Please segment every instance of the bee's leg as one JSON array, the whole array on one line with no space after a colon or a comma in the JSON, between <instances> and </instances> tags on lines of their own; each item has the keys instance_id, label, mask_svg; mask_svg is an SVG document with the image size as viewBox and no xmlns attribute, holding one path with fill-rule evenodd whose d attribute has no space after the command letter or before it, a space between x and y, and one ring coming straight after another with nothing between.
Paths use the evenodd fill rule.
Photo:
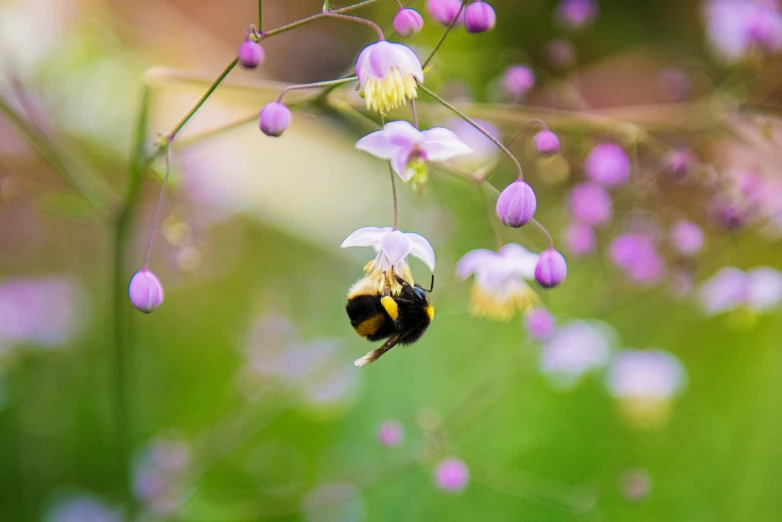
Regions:
<instances>
[{"instance_id":1,"label":"bee's leg","mask_svg":"<svg viewBox=\"0 0 782 522\"><path fill-rule=\"evenodd\" d=\"M414 300L415 298L413 287L405 280L401 277L395 274L394 275L396 281L401 285L402 289L402 293L408 298Z\"/></svg>"}]
</instances>

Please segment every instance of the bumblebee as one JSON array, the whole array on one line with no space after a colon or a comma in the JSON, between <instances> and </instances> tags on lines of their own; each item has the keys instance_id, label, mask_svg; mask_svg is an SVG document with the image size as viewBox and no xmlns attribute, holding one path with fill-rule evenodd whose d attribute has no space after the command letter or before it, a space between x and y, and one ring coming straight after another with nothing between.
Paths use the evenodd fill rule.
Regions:
<instances>
[{"instance_id":1,"label":"bumblebee","mask_svg":"<svg viewBox=\"0 0 782 522\"><path fill-rule=\"evenodd\" d=\"M355 361L356 367L361 367L376 360L386 352L398 344L411 344L418 340L428 328L434 316L434 309L426 295L433 290L434 276L428 290L417 284L412 286L405 280L394 273L394 277L401 287L401 291L394 296L387 287L383 292L377 292L377 283L366 277L353 286L349 292L346 310L352 326L358 335L372 341L387 339L385 343L362 358Z\"/></svg>"}]
</instances>

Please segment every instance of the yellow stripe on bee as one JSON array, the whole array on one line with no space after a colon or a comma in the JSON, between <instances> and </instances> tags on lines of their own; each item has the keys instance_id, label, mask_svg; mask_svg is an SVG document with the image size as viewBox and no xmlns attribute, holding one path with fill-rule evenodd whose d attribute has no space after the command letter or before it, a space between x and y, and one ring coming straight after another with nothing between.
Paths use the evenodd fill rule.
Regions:
<instances>
[{"instance_id":1,"label":"yellow stripe on bee","mask_svg":"<svg viewBox=\"0 0 782 522\"><path fill-rule=\"evenodd\" d=\"M426 312L431 322L433 320L434 316L434 309L432 305L431 304L426 307Z\"/></svg>"},{"instance_id":2,"label":"yellow stripe on bee","mask_svg":"<svg viewBox=\"0 0 782 522\"><path fill-rule=\"evenodd\" d=\"M393 320L397 320L399 314L398 305L391 296L385 296L381 298L381 304L391 318Z\"/></svg>"},{"instance_id":3,"label":"yellow stripe on bee","mask_svg":"<svg viewBox=\"0 0 782 522\"><path fill-rule=\"evenodd\" d=\"M358 335L364 337L371 335L377 332L383 325L385 321L385 317L380 314L376 314L361 322L358 326L354 327L355 330Z\"/></svg>"}]
</instances>

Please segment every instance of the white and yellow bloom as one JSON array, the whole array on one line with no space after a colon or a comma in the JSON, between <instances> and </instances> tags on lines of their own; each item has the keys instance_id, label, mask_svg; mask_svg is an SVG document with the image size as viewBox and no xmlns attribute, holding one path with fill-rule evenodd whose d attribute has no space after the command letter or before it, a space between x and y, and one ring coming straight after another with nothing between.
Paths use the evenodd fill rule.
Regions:
<instances>
[{"instance_id":1,"label":"white and yellow bloom","mask_svg":"<svg viewBox=\"0 0 782 522\"><path fill-rule=\"evenodd\" d=\"M411 255L421 260L433 271L435 267L435 254L429 242L421 235L414 233L407 233L388 227L364 227L355 231L346 238L341 245L342 248L361 246L370 246L374 248L377 256L364 267L367 277L355 284L360 285L372 285L376 292L382 292L389 287L392 293L400 292L400 286L393 276L395 274L407 281L410 285L414 285L414 280L407 259ZM353 289L348 293L353 293Z\"/></svg>"},{"instance_id":2,"label":"white and yellow bloom","mask_svg":"<svg viewBox=\"0 0 782 522\"><path fill-rule=\"evenodd\" d=\"M475 280L471 293L471 314L495 320L509 320L516 310L527 310L538 302L538 295L525 281L534 279L539 255L530 252L518 244L507 244L497 252L484 249L473 250L464 255L458 263L456 269L458 276L464 279L474 274Z\"/></svg>"},{"instance_id":3,"label":"white and yellow bloom","mask_svg":"<svg viewBox=\"0 0 782 522\"><path fill-rule=\"evenodd\" d=\"M379 41L367 46L358 57L356 68L356 74L366 102L367 109L382 112L386 112L405 104L408 99L414 99L417 95L417 82L422 82L424 78L423 70L420 61L413 51L405 45L383 41Z\"/></svg>"}]
</instances>

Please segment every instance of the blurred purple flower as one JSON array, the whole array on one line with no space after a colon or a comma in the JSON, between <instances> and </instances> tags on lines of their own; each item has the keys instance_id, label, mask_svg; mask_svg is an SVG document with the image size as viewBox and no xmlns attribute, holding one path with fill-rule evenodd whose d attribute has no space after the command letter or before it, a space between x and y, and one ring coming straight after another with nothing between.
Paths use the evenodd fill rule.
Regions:
<instances>
[{"instance_id":1,"label":"blurred purple flower","mask_svg":"<svg viewBox=\"0 0 782 522\"><path fill-rule=\"evenodd\" d=\"M595 183L581 183L573 187L570 192L568 200L571 213L577 221L590 226L597 226L605 224L611 219L612 211L612 201L610 196L606 190L600 185Z\"/></svg>"},{"instance_id":2,"label":"blurred purple flower","mask_svg":"<svg viewBox=\"0 0 782 522\"><path fill-rule=\"evenodd\" d=\"M450 25L453 20L459 12L461 8L461 0L427 0L427 9L435 20L442 25ZM462 11L461 19L463 20L464 14Z\"/></svg>"},{"instance_id":3,"label":"blurred purple flower","mask_svg":"<svg viewBox=\"0 0 782 522\"><path fill-rule=\"evenodd\" d=\"M666 400L678 394L684 387L686 376L684 368L677 358L667 352L660 350L626 350L615 355L608 370L607 381L607 387L612 396L621 399L643 399Z\"/></svg>"},{"instance_id":4,"label":"blurred purple flower","mask_svg":"<svg viewBox=\"0 0 782 522\"><path fill-rule=\"evenodd\" d=\"M537 299L537 295L524 280L533 280L539 256L528 251L518 244L506 244L497 252L484 249L478 249L467 253L459 261L456 267L457 275L463 280L474 274L475 280L471 293L471 314L497 320L509 320L517 309L526 311Z\"/></svg>"},{"instance_id":5,"label":"blurred purple flower","mask_svg":"<svg viewBox=\"0 0 782 522\"><path fill-rule=\"evenodd\" d=\"M186 477L191 460L191 447L182 440L158 439L153 441L136 457L133 467L133 481L135 494L145 506L152 511L159 514L168 514L174 511L184 499L187 493Z\"/></svg>"},{"instance_id":6,"label":"blurred purple flower","mask_svg":"<svg viewBox=\"0 0 782 522\"><path fill-rule=\"evenodd\" d=\"M593 228L589 225L576 221L566 226L564 230L564 241L567 248L572 254L578 257L587 255L595 249L596 245L596 237Z\"/></svg>"},{"instance_id":7,"label":"blurred purple flower","mask_svg":"<svg viewBox=\"0 0 782 522\"><path fill-rule=\"evenodd\" d=\"M660 90L664 99L673 102L680 102L689 98L692 90L692 85L689 77L686 72L680 69L672 68L662 70L658 73L657 78Z\"/></svg>"},{"instance_id":8,"label":"blurred purple flower","mask_svg":"<svg viewBox=\"0 0 782 522\"><path fill-rule=\"evenodd\" d=\"M551 378L555 385L566 389L576 385L583 375L589 372L603 367L607 364L614 335L612 329L607 325L597 322L578 321L559 328L545 346L541 354L540 366L542 372Z\"/></svg>"},{"instance_id":9,"label":"blurred purple flower","mask_svg":"<svg viewBox=\"0 0 782 522\"><path fill-rule=\"evenodd\" d=\"M598 11L597 4L592 0L561 0L556 9L556 18L564 25L572 29L579 29L592 23L596 16Z\"/></svg>"},{"instance_id":10,"label":"blurred purple flower","mask_svg":"<svg viewBox=\"0 0 782 522\"><path fill-rule=\"evenodd\" d=\"M704 240L703 230L697 224L687 221L679 221L671 230L671 241L677 251L681 254L687 256L691 256L697 254L702 248Z\"/></svg>"},{"instance_id":11,"label":"blurred purple flower","mask_svg":"<svg viewBox=\"0 0 782 522\"><path fill-rule=\"evenodd\" d=\"M702 283L699 292L700 304L706 314L715 315L733 310L746 302L749 295L749 279L746 273L734 267L725 267L709 279Z\"/></svg>"},{"instance_id":12,"label":"blurred purple flower","mask_svg":"<svg viewBox=\"0 0 782 522\"><path fill-rule=\"evenodd\" d=\"M45 522L121 522L125 519L120 509L110 507L93 494L81 494L71 495L63 499L58 500L49 510L45 518Z\"/></svg>"},{"instance_id":13,"label":"blurred purple flower","mask_svg":"<svg viewBox=\"0 0 782 522\"><path fill-rule=\"evenodd\" d=\"M651 491L652 485L651 476L643 469L638 468L628 470L622 475L620 483L622 493L628 500L637 501L641 500L647 497Z\"/></svg>"},{"instance_id":14,"label":"blurred purple flower","mask_svg":"<svg viewBox=\"0 0 782 522\"><path fill-rule=\"evenodd\" d=\"M469 481L469 471L466 465L462 460L455 458L446 458L438 463L434 471L434 479L437 487L447 492L459 492L465 489Z\"/></svg>"},{"instance_id":15,"label":"blurred purple flower","mask_svg":"<svg viewBox=\"0 0 782 522\"><path fill-rule=\"evenodd\" d=\"M303 519L307 522L360 522L365 520L365 508L361 496L361 491L351 483L335 483L323 484L308 492L304 497L301 504Z\"/></svg>"},{"instance_id":16,"label":"blurred purple flower","mask_svg":"<svg viewBox=\"0 0 782 522\"><path fill-rule=\"evenodd\" d=\"M82 325L82 319L85 315L85 297L80 287L75 283L59 277L52 276L35 279L31 278L19 278L7 280L0 283L0 339L9 344L20 343L31 343L46 346L54 346L62 344L73 338Z\"/></svg>"},{"instance_id":17,"label":"blurred purple flower","mask_svg":"<svg viewBox=\"0 0 782 522\"><path fill-rule=\"evenodd\" d=\"M681 179L685 177L690 173L697 161L694 155L688 149L679 149L675 150L672 150L665 155L665 162L671 174L677 179Z\"/></svg>"},{"instance_id":18,"label":"blurred purple flower","mask_svg":"<svg viewBox=\"0 0 782 522\"><path fill-rule=\"evenodd\" d=\"M394 419L389 419L384 421L383 421L378 430L377 434L377 438L381 445L386 446L398 446L404 442L405 434L404 428L400 422Z\"/></svg>"},{"instance_id":19,"label":"blurred purple flower","mask_svg":"<svg viewBox=\"0 0 782 522\"><path fill-rule=\"evenodd\" d=\"M558 136L550 130L544 130L537 133L534 137L534 143L538 152L542 154L553 154L558 152L560 148L560 142Z\"/></svg>"},{"instance_id":20,"label":"blurred purple flower","mask_svg":"<svg viewBox=\"0 0 782 522\"><path fill-rule=\"evenodd\" d=\"M531 338L539 340L545 340L550 338L556 331L556 321L553 315L545 308L535 308L526 313L524 320L525 329Z\"/></svg>"},{"instance_id":21,"label":"blurred purple flower","mask_svg":"<svg viewBox=\"0 0 782 522\"><path fill-rule=\"evenodd\" d=\"M614 187L626 183L630 176L631 166L629 158L622 148L614 144L605 143L595 146L589 153L585 161L584 170L588 178L607 187Z\"/></svg>"},{"instance_id":22,"label":"blurred purple flower","mask_svg":"<svg viewBox=\"0 0 782 522\"><path fill-rule=\"evenodd\" d=\"M657 282L665 275L666 269L665 261L658 253L654 246L650 237L643 234L627 234L616 237L611 243L609 247L610 256L615 265L623 269L632 281L643 284L653 284Z\"/></svg>"},{"instance_id":23,"label":"blurred purple flower","mask_svg":"<svg viewBox=\"0 0 782 522\"><path fill-rule=\"evenodd\" d=\"M369 45L359 54L356 67L356 74L366 102L367 109L379 112L386 112L405 104L408 99L414 99L417 95L417 82L424 82L424 75L420 60L410 48L402 44L383 41L379 41Z\"/></svg>"},{"instance_id":24,"label":"blurred purple flower","mask_svg":"<svg viewBox=\"0 0 782 522\"><path fill-rule=\"evenodd\" d=\"M775 269L770 267L757 267L747 273L748 279L748 284L747 307L751 310L757 312L766 312L773 309L778 308L782 300L782 273Z\"/></svg>"},{"instance_id":25,"label":"blurred purple flower","mask_svg":"<svg viewBox=\"0 0 782 522\"><path fill-rule=\"evenodd\" d=\"M555 69L562 70L566 70L570 68L575 64L576 56L576 49L571 43L565 40L551 40L545 44L544 49L545 56L551 66Z\"/></svg>"},{"instance_id":26,"label":"blurred purple flower","mask_svg":"<svg viewBox=\"0 0 782 522\"><path fill-rule=\"evenodd\" d=\"M512 65L505 70L502 81L505 91L511 95L517 103L535 84L535 76L529 67L522 65Z\"/></svg>"},{"instance_id":27,"label":"blurred purple flower","mask_svg":"<svg viewBox=\"0 0 782 522\"><path fill-rule=\"evenodd\" d=\"M359 140L356 144L356 148L381 159L389 160L395 172L405 181L410 180L421 166L427 162L443 162L458 156L471 153L472 149L462 142L453 131L441 127L437 127L421 132L406 121L394 121L386 124L382 130L373 132Z\"/></svg>"},{"instance_id":28,"label":"blurred purple flower","mask_svg":"<svg viewBox=\"0 0 782 522\"><path fill-rule=\"evenodd\" d=\"M469 123L461 119L452 119L445 124L445 127L453 131L459 139L469 147L473 151L472 154L459 156L455 158L450 162L462 168L469 170L475 170L482 167L498 158L500 152L496 145L488 138ZM477 119L476 122L486 131L498 140L502 140L502 135L495 125L488 121Z\"/></svg>"},{"instance_id":29,"label":"blurred purple flower","mask_svg":"<svg viewBox=\"0 0 782 522\"><path fill-rule=\"evenodd\" d=\"M758 49L772 54L782 50L782 17L776 2L765 0L711 0L706 3L705 12L708 39L717 54L727 62L736 62L746 57L753 49Z\"/></svg>"},{"instance_id":30,"label":"blurred purple flower","mask_svg":"<svg viewBox=\"0 0 782 522\"><path fill-rule=\"evenodd\" d=\"M481 33L493 29L496 23L496 15L494 10L491 5L481 0L477 0L467 6L464 10L464 25L466 30L471 33Z\"/></svg>"}]
</instances>

